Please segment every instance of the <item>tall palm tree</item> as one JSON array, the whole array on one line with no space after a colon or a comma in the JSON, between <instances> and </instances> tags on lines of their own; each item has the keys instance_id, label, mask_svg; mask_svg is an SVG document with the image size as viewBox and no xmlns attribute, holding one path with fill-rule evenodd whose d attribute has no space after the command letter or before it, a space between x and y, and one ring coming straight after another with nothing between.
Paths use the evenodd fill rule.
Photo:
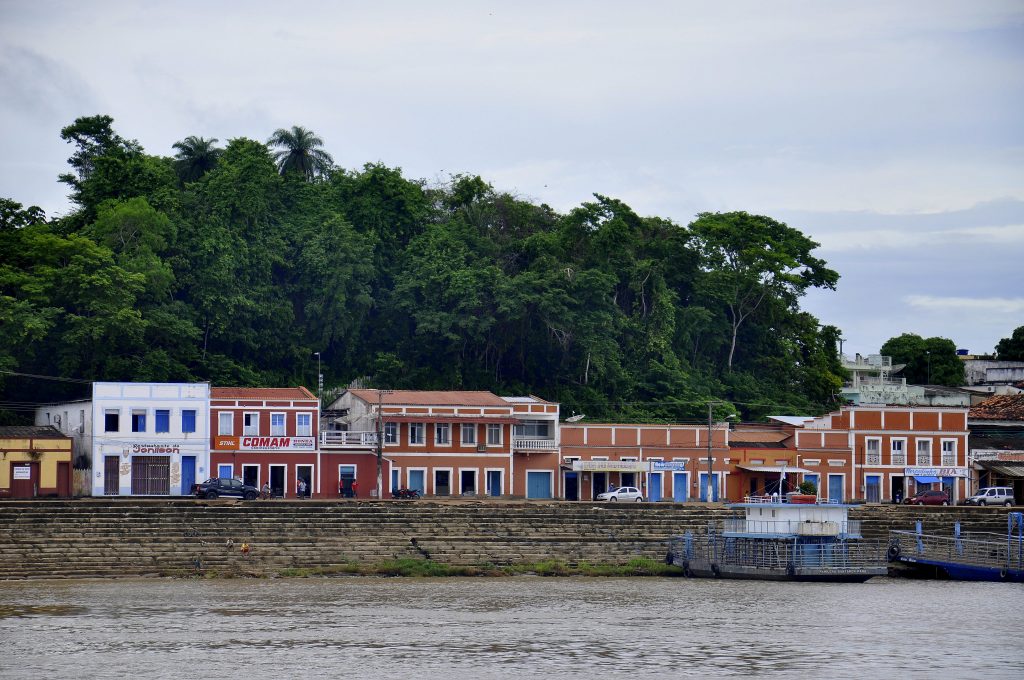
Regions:
<instances>
[{"instance_id":1,"label":"tall palm tree","mask_svg":"<svg viewBox=\"0 0 1024 680\"><path fill-rule=\"evenodd\" d=\"M215 146L217 138L206 139L201 137L190 136L172 145L178 152L175 157L175 168L183 184L197 180L215 167L223 151Z\"/></svg>"},{"instance_id":2,"label":"tall palm tree","mask_svg":"<svg viewBox=\"0 0 1024 680\"><path fill-rule=\"evenodd\" d=\"M274 154L279 170L282 175L290 171L297 171L303 174L308 181L317 176L327 174L333 166L333 158L319 147L323 147L323 140L317 136L312 131L300 126L293 126L291 130L281 129L276 130L268 141L269 145L282 148Z\"/></svg>"}]
</instances>

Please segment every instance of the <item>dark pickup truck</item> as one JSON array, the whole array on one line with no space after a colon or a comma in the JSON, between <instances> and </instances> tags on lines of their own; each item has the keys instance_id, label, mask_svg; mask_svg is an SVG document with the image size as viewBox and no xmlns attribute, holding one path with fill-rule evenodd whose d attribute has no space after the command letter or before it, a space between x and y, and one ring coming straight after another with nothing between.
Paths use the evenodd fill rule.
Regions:
<instances>
[{"instance_id":1,"label":"dark pickup truck","mask_svg":"<svg viewBox=\"0 0 1024 680\"><path fill-rule=\"evenodd\" d=\"M211 478L202 483L193 485L193 495L200 498L215 499L222 496L227 497L235 497L247 500L255 500L259 495L259 490L254 486L244 484L241 480L229 478Z\"/></svg>"}]
</instances>

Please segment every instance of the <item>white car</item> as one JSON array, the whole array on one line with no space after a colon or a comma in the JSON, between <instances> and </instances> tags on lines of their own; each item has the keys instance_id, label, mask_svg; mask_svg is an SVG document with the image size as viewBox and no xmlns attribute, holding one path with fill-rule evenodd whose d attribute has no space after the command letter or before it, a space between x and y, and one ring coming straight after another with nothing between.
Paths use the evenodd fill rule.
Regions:
<instances>
[{"instance_id":1,"label":"white car","mask_svg":"<svg viewBox=\"0 0 1024 680\"><path fill-rule=\"evenodd\" d=\"M610 491L598 494L595 500L602 501L629 501L642 502L644 499L641 491L635 487L623 486Z\"/></svg>"}]
</instances>

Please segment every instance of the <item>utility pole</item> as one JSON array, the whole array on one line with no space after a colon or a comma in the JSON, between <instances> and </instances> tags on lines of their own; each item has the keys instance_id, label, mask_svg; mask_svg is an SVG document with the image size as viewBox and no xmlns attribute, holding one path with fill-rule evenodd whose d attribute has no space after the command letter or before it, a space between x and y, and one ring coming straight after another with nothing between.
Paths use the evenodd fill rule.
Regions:
<instances>
[{"instance_id":1,"label":"utility pole","mask_svg":"<svg viewBox=\"0 0 1024 680\"><path fill-rule=\"evenodd\" d=\"M392 390L385 390L377 389L377 422L376 433L377 481L376 486L378 499L383 499L383 418L382 414L383 396L385 393L390 394Z\"/></svg>"},{"instance_id":2,"label":"utility pole","mask_svg":"<svg viewBox=\"0 0 1024 680\"><path fill-rule=\"evenodd\" d=\"M706 502L712 502L713 496L713 469L712 446L712 428L713 408L716 402L708 402L708 424L707 447L707 462L708 466L706 490Z\"/></svg>"}]
</instances>

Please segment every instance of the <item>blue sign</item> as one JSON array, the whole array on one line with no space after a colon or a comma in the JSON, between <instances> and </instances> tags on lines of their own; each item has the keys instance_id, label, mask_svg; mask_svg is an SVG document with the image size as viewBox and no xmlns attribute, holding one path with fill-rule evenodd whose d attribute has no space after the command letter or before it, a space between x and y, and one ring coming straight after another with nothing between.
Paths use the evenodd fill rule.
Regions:
<instances>
[{"instance_id":1,"label":"blue sign","mask_svg":"<svg viewBox=\"0 0 1024 680\"><path fill-rule=\"evenodd\" d=\"M687 461L651 461L651 472L668 471L681 471L686 470Z\"/></svg>"}]
</instances>

